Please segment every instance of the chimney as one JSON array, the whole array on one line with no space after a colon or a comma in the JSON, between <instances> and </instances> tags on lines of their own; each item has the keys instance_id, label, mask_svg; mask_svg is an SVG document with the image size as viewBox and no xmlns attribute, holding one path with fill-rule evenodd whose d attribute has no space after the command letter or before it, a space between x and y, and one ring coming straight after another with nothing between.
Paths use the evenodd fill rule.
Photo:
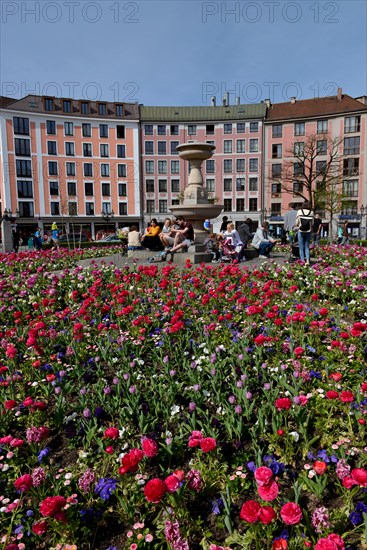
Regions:
<instances>
[{"instance_id":1,"label":"chimney","mask_svg":"<svg viewBox=\"0 0 367 550\"><path fill-rule=\"evenodd\" d=\"M365 105L367 105L367 96L362 96L360 97L354 98L358 101L364 104Z\"/></svg>"},{"instance_id":2,"label":"chimney","mask_svg":"<svg viewBox=\"0 0 367 550\"><path fill-rule=\"evenodd\" d=\"M271 106L271 100L269 99L265 99L264 102L266 104L267 108L270 108Z\"/></svg>"},{"instance_id":3,"label":"chimney","mask_svg":"<svg viewBox=\"0 0 367 550\"><path fill-rule=\"evenodd\" d=\"M236 105L240 105L240 98L238 95L236 98Z\"/></svg>"},{"instance_id":4,"label":"chimney","mask_svg":"<svg viewBox=\"0 0 367 550\"><path fill-rule=\"evenodd\" d=\"M296 102L296 97L294 96L290 98L290 100L291 104L295 104Z\"/></svg>"},{"instance_id":5,"label":"chimney","mask_svg":"<svg viewBox=\"0 0 367 550\"><path fill-rule=\"evenodd\" d=\"M225 107L227 106L226 101L226 96L224 95L222 99L222 106Z\"/></svg>"},{"instance_id":6,"label":"chimney","mask_svg":"<svg viewBox=\"0 0 367 550\"><path fill-rule=\"evenodd\" d=\"M342 88L340 87L338 87L337 98L338 101L341 101L342 99Z\"/></svg>"},{"instance_id":7,"label":"chimney","mask_svg":"<svg viewBox=\"0 0 367 550\"><path fill-rule=\"evenodd\" d=\"M215 107L216 105L216 98L217 97L213 96L211 98L211 106Z\"/></svg>"},{"instance_id":8,"label":"chimney","mask_svg":"<svg viewBox=\"0 0 367 550\"><path fill-rule=\"evenodd\" d=\"M226 92L225 94L226 102L226 106L229 106L229 92Z\"/></svg>"}]
</instances>

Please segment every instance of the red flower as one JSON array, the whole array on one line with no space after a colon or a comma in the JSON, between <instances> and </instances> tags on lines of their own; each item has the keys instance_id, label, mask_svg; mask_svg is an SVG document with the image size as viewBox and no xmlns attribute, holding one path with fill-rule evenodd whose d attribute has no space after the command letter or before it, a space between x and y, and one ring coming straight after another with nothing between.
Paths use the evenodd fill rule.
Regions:
<instances>
[{"instance_id":1,"label":"red flower","mask_svg":"<svg viewBox=\"0 0 367 550\"><path fill-rule=\"evenodd\" d=\"M156 503L160 502L167 490L166 486L164 482L158 478L153 478L152 480L148 481L144 488L144 493L148 501Z\"/></svg>"},{"instance_id":2,"label":"red flower","mask_svg":"<svg viewBox=\"0 0 367 550\"><path fill-rule=\"evenodd\" d=\"M33 481L32 476L28 474L24 474L24 475L18 478L14 481L14 485L17 490L21 492L25 492L29 490L32 486L33 485Z\"/></svg>"},{"instance_id":3,"label":"red flower","mask_svg":"<svg viewBox=\"0 0 367 550\"><path fill-rule=\"evenodd\" d=\"M367 470L366 470L362 468L356 468L351 471L351 475L354 480L361 486L363 487L367 487Z\"/></svg>"},{"instance_id":4,"label":"red flower","mask_svg":"<svg viewBox=\"0 0 367 550\"><path fill-rule=\"evenodd\" d=\"M110 427L106 429L104 433L104 438L108 438L113 440L117 440L119 436L119 432L118 428L112 427Z\"/></svg>"},{"instance_id":5,"label":"red flower","mask_svg":"<svg viewBox=\"0 0 367 550\"><path fill-rule=\"evenodd\" d=\"M322 316L326 316L328 314L328 310L325 308L320 308L319 310L319 314Z\"/></svg>"},{"instance_id":6,"label":"red flower","mask_svg":"<svg viewBox=\"0 0 367 550\"><path fill-rule=\"evenodd\" d=\"M207 453L215 449L216 447L216 440L213 438L209 437L201 439L200 442L200 446L203 452Z\"/></svg>"},{"instance_id":7,"label":"red flower","mask_svg":"<svg viewBox=\"0 0 367 550\"><path fill-rule=\"evenodd\" d=\"M145 456L151 458L157 455L158 453L158 446L156 442L154 440L147 437L143 437L141 442L143 450Z\"/></svg>"},{"instance_id":8,"label":"red flower","mask_svg":"<svg viewBox=\"0 0 367 550\"><path fill-rule=\"evenodd\" d=\"M361 390L364 392L367 392L367 382L363 382L361 386Z\"/></svg>"},{"instance_id":9,"label":"red flower","mask_svg":"<svg viewBox=\"0 0 367 550\"><path fill-rule=\"evenodd\" d=\"M277 498L277 497L279 493L279 489L278 484L274 481L269 484L270 485L258 486L258 491L259 495L263 500L267 501L271 501Z\"/></svg>"},{"instance_id":10,"label":"red flower","mask_svg":"<svg viewBox=\"0 0 367 550\"><path fill-rule=\"evenodd\" d=\"M332 372L329 376L329 378L333 379L334 381L338 382L342 380L342 374L337 372L333 373Z\"/></svg>"},{"instance_id":11,"label":"red flower","mask_svg":"<svg viewBox=\"0 0 367 550\"><path fill-rule=\"evenodd\" d=\"M119 469L119 473L122 474L135 471L137 469L139 462L143 459L144 455L143 451L139 449L133 449L122 458L122 465Z\"/></svg>"},{"instance_id":12,"label":"red flower","mask_svg":"<svg viewBox=\"0 0 367 550\"><path fill-rule=\"evenodd\" d=\"M168 491L172 493L178 490L178 489L180 485L180 479L174 474L170 475L165 479L165 484Z\"/></svg>"},{"instance_id":13,"label":"red flower","mask_svg":"<svg viewBox=\"0 0 367 550\"><path fill-rule=\"evenodd\" d=\"M245 502L242 507L240 513L240 519L241 519L251 524L256 523L259 519L260 517L261 507L259 503L253 500L248 500L250 501Z\"/></svg>"},{"instance_id":14,"label":"red flower","mask_svg":"<svg viewBox=\"0 0 367 550\"><path fill-rule=\"evenodd\" d=\"M340 393L340 400L344 403L348 403L353 402L355 398L353 393L350 391L345 390Z\"/></svg>"},{"instance_id":15,"label":"red flower","mask_svg":"<svg viewBox=\"0 0 367 550\"><path fill-rule=\"evenodd\" d=\"M270 523L275 519L276 519L276 514L273 508L269 506L262 506L260 512L260 514L259 519L262 524L266 525Z\"/></svg>"},{"instance_id":16,"label":"red flower","mask_svg":"<svg viewBox=\"0 0 367 550\"><path fill-rule=\"evenodd\" d=\"M292 502L288 502L281 508L280 513L282 520L288 525L294 525L300 522L302 516L302 512L300 507L296 503Z\"/></svg>"},{"instance_id":17,"label":"red flower","mask_svg":"<svg viewBox=\"0 0 367 550\"><path fill-rule=\"evenodd\" d=\"M274 541L272 546L272 550L287 550L288 546L287 540L283 538L281 538L279 539Z\"/></svg>"},{"instance_id":18,"label":"red flower","mask_svg":"<svg viewBox=\"0 0 367 550\"><path fill-rule=\"evenodd\" d=\"M301 347L299 346L294 349L295 356L299 357L303 355L305 350Z\"/></svg>"},{"instance_id":19,"label":"red flower","mask_svg":"<svg viewBox=\"0 0 367 550\"><path fill-rule=\"evenodd\" d=\"M37 535L42 535L46 533L48 528L48 526L47 521L43 520L35 523L32 526L32 531Z\"/></svg>"},{"instance_id":20,"label":"red flower","mask_svg":"<svg viewBox=\"0 0 367 550\"><path fill-rule=\"evenodd\" d=\"M67 502L65 498L61 496L56 496L52 497L48 497L43 500L40 504L40 514L46 517L50 517L54 516L58 512L60 512Z\"/></svg>"},{"instance_id":21,"label":"red flower","mask_svg":"<svg viewBox=\"0 0 367 550\"><path fill-rule=\"evenodd\" d=\"M325 472L327 468L327 464L323 461L316 460L313 465L313 470L319 475L323 475Z\"/></svg>"},{"instance_id":22,"label":"red flower","mask_svg":"<svg viewBox=\"0 0 367 550\"><path fill-rule=\"evenodd\" d=\"M326 538L319 539L314 548L314 550L344 550L345 547L343 542L343 546L337 545L332 539L331 540L330 535Z\"/></svg>"},{"instance_id":23,"label":"red flower","mask_svg":"<svg viewBox=\"0 0 367 550\"><path fill-rule=\"evenodd\" d=\"M330 400L337 399L339 397L339 393L337 391L333 390L330 390L326 392L326 398Z\"/></svg>"},{"instance_id":24,"label":"red flower","mask_svg":"<svg viewBox=\"0 0 367 550\"><path fill-rule=\"evenodd\" d=\"M262 466L262 467L257 468L255 472L255 477L256 483L260 486L268 485L273 477L273 473L271 469L267 467Z\"/></svg>"},{"instance_id":25,"label":"red flower","mask_svg":"<svg viewBox=\"0 0 367 550\"><path fill-rule=\"evenodd\" d=\"M291 408L292 404L291 400L289 398L285 397L286 398L280 398L276 399L275 403L275 407L279 410L286 409L284 410L288 410Z\"/></svg>"}]
</instances>

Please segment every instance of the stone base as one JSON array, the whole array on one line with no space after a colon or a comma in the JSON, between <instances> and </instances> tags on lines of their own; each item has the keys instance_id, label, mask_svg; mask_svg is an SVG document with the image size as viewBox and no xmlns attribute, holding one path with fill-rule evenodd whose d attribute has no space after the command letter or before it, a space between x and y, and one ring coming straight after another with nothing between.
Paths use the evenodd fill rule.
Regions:
<instances>
[{"instance_id":1,"label":"stone base","mask_svg":"<svg viewBox=\"0 0 367 550\"><path fill-rule=\"evenodd\" d=\"M251 260L258 257L259 256L259 252L258 249L253 249L249 248L251 249L245 249L244 251L244 255L246 259L247 260Z\"/></svg>"},{"instance_id":2,"label":"stone base","mask_svg":"<svg viewBox=\"0 0 367 550\"><path fill-rule=\"evenodd\" d=\"M173 263L180 265L184 265L188 261L193 264L197 265L203 262L206 263L210 263L212 260L212 256L210 253L206 252L204 247L200 244L196 244L189 247L189 249L181 249L175 253L173 259ZM148 262L150 258L157 258L157 261L160 261L159 252L155 251L147 250L143 250L129 251L128 249L127 256L132 259L136 258L138 262L139 261L146 261ZM170 255L168 253L168 259L170 259Z\"/></svg>"}]
</instances>

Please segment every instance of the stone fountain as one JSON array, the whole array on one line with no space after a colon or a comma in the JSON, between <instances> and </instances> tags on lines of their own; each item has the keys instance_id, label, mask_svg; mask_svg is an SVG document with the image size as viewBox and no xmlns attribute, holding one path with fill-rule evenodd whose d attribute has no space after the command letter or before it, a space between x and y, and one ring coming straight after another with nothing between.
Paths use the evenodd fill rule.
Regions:
<instances>
[{"instance_id":1,"label":"stone fountain","mask_svg":"<svg viewBox=\"0 0 367 550\"><path fill-rule=\"evenodd\" d=\"M184 191L184 196L182 204L178 205L171 205L170 210L176 217L181 215L194 226L195 238L195 244L189 248L188 255L184 256L195 264L211 260L211 254L206 253L202 244L209 232L204 230L204 221L213 219L217 217L223 209L223 205L213 204L209 202L207 189L203 186L203 179L201 171L202 162L212 157L215 146L211 144L198 142L192 142L180 145L176 148L179 152L180 157L185 160L190 162L191 169L189 176L188 185Z\"/></svg>"}]
</instances>

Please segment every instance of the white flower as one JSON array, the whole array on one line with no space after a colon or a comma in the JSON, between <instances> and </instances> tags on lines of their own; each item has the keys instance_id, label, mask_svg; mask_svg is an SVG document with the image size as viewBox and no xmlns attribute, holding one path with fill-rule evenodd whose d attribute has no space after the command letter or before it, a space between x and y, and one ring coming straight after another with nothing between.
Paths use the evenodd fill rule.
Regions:
<instances>
[{"instance_id":1,"label":"white flower","mask_svg":"<svg viewBox=\"0 0 367 550\"><path fill-rule=\"evenodd\" d=\"M292 432L290 432L289 435L291 435L296 443L297 441L298 443L299 437L300 437L298 432L294 431Z\"/></svg>"},{"instance_id":2,"label":"white flower","mask_svg":"<svg viewBox=\"0 0 367 550\"><path fill-rule=\"evenodd\" d=\"M180 407L177 405L173 405L171 408L171 417L172 417L179 413L180 411Z\"/></svg>"}]
</instances>

